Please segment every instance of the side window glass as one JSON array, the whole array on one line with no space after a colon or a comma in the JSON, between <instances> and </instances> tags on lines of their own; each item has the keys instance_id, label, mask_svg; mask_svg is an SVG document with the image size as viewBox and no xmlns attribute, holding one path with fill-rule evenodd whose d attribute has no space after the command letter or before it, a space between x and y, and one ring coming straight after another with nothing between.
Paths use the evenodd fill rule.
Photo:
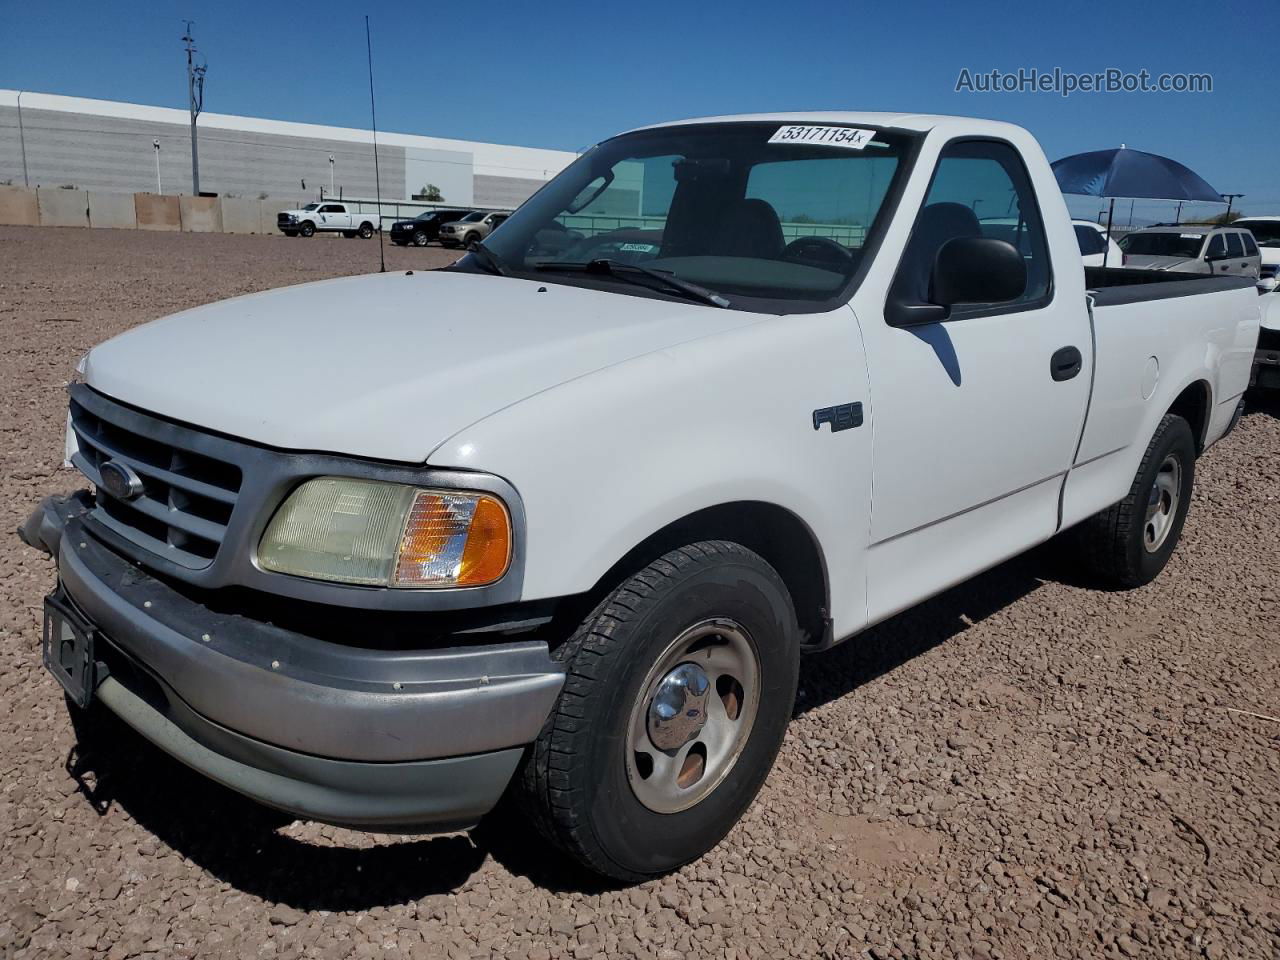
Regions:
<instances>
[{"instance_id":1,"label":"side window glass","mask_svg":"<svg viewBox=\"0 0 1280 960\"><path fill-rule=\"evenodd\" d=\"M1246 233L1241 235L1244 242L1245 254L1250 257L1259 255L1259 249L1251 233Z\"/></svg>"},{"instance_id":2,"label":"side window glass","mask_svg":"<svg viewBox=\"0 0 1280 960\"><path fill-rule=\"evenodd\" d=\"M1244 247L1241 239L1241 235L1237 232L1234 232L1226 234L1227 244L1227 253L1229 257L1244 257Z\"/></svg>"},{"instance_id":3,"label":"side window glass","mask_svg":"<svg viewBox=\"0 0 1280 960\"><path fill-rule=\"evenodd\" d=\"M1223 234L1217 234L1212 237L1205 254L1206 259L1222 258L1226 256L1226 245Z\"/></svg>"},{"instance_id":4,"label":"side window glass","mask_svg":"<svg viewBox=\"0 0 1280 960\"><path fill-rule=\"evenodd\" d=\"M1092 228L1082 225L1075 225L1074 228L1080 250L1082 255L1093 255L1103 253L1105 245L1102 235Z\"/></svg>"},{"instance_id":5,"label":"side window glass","mask_svg":"<svg viewBox=\"0 0 1280 960\"><path fill-rule=\"evenodd\" d=\"M975 140L953 143L945 147L939 159L925 203L918 214L894 283L895 295L911 302L930 302L930 283L937 252L951 239L984 237L1005 240L1023 255L1027 268L1027 287L1014 304L1030 304L1048 295L1051 277L1047 240L1032 186L1020 157L1010 145L994 141Z\"/></svg>"}]
</instances>

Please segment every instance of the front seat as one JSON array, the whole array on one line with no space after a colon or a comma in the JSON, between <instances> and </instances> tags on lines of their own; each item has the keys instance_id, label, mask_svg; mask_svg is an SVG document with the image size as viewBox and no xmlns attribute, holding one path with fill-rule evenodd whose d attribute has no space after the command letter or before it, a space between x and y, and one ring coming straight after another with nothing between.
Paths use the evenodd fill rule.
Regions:
<instances>
[{"instance_id":1,"label":"front seat","mask_svg":"<svg viewBox=\"0 0 1280 960\"><path fill-rule=\"evenodd\" d=\"M926 303L930 301L930 289L933 266L939 250L950 240L960 238L978 238L982 236L981 226L975 212L963 204L951 202L937 202L924 207L912 231L894 286L895 297L903 302Z\"/></svg>"},{"instance_id":2,"label":"front seat","mask_svg":"<svg viewBox=\"0 0 1280 960\"><path fill-rule=\"evenodd\" d=\"M711 253L718 256L776 259L780 257L785 245L780 219L772 206L762 199L743 199L734 202L721 221Z\"/></svg>"}]
</instances>

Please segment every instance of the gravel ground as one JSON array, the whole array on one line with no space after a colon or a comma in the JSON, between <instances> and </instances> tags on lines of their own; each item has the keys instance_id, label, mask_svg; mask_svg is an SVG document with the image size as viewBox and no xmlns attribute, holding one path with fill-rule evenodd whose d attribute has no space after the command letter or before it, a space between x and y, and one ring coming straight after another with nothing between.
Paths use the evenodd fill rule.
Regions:
<instances>
[{"instance_id":1,"label":"gravel ground","mask_svg":"<svg viewBox=\"0 0 1280 960\"><path fill-rule=\"evenodd\" d=\"M1191 513L1178 554L1156 584L1130 593L1101 593L1074 579L1049 548L1021 557L803 665L798 711L775 769L755 806L718 849L676 875L631 889L608 889L559 865L515 823L500 817L466 837L374 837L283 818L198 778L116 725L94 727L77 743L55 683L38 665L40 600L53 581L52 563L5 533L0 559L0 957L661 957L1280 957L1280 720L1277 589L1280 566L1280 403L1252 408L1236 432L1201 461ZM183 307L275 285L367 270L377 262L374 245L350 241L0 227L0 445L4 491L0 530L11 531L41 495L79 485L59 463L66 404L61 386L81 352L115 332ZM451 258L440 251L388 249L393 268L438 265Z\"/></svg>"}]
</instances>

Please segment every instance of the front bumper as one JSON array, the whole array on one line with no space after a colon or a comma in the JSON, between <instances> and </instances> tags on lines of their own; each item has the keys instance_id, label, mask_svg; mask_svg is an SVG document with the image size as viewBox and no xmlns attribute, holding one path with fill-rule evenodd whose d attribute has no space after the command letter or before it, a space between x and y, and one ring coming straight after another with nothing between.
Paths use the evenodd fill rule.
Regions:
<instances>
[{"instance_id":1,"label":"front bumper","mask_svg":"<svg viewBox=\"0 0 1280 960\"><path fill-rule=\"evenodd\" d=\"M562 685L563 673L540 641L409 651L340 645L208 607L142 570L98 541L80 520L93 501L82 494L46 500L21 528L21 538L57 557L60 593L97 632L103 674L95 697L155 744L212 779L263 802L307 818L372 829L458 829L472 824L495 804L519 762L523 746L535 739Z\"/></svg>"}]
</instances>

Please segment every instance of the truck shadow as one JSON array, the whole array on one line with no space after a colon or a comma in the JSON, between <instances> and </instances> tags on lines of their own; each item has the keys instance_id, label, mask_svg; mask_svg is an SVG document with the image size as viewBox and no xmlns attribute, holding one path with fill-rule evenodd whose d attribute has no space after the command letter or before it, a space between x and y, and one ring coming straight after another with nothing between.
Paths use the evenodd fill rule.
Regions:
<instances>
[{"instance_id":1,"label":"truck shadow","mask_svg":"<svg viewBox=\"0 0 1280 960\"><path fill-rule=\"evenodd\" d=\"M459 890L490 856L508 871L551 891L601 892L611 886L560 857L505 804L470 834L429 837L378 838L373 846L340 845L349 838L297 838L286 829L293 820L201 777L150 744L106 710L71 715L78 739L66 766L88 804L103 817L116 805L159 841L200 868L243 892L300 910L349 911L414 902ZM845 695L940 644L1034 590L1048 580L1064 580L1052 549L1042 548L1008 562L870 630L848 644L802 661L797 716Z\"/></svg>"},{"instance_id":2,"label":"truck shadow","mask_svg":"<svg viewBox=\"0 0 1280 960\"><path fill-rule=\"evenodd\" d=\"M829 651L806 657L802 662L795 711L796 717L849 693L938 646L1051 581L1097 588L1072 571L1057 540L1045 544L960 584L869 629Z\"/></svg>"}]
</instances>

